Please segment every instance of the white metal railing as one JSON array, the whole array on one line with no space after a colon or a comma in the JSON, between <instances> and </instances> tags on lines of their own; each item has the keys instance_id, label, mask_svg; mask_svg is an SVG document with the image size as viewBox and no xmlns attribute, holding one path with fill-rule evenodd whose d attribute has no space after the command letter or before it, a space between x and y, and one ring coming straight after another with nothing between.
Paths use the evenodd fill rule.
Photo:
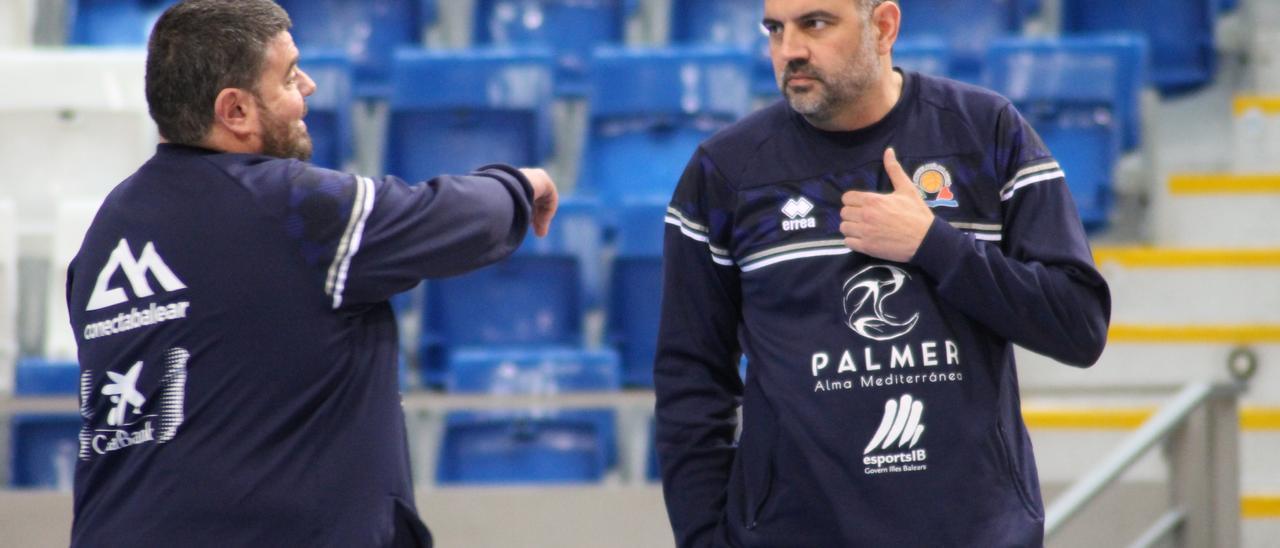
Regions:
<instances>
[{"instance_id":1,"label":"white metal railing","mask_svg":"<svg viewBox=\"0 0 1280 548\"><path fill-rule=\"evenodd\" d=\"M1238 434L1239 430L1238 398L1257 367L1257 357L1248 350L1237 350L1228 358L1228 368L1237 381L1233 383L1192 382L1186 385L1098 466L1072 485L1046 509L1045 539L1052 538L1141 458L1162 442L1169 464L1170 506L1162 515L1129 546L1136 548L1153 546L1170 539L1177 546L1236 546L1240 545L1239 466Z\"/></svg>"}]
</instances>

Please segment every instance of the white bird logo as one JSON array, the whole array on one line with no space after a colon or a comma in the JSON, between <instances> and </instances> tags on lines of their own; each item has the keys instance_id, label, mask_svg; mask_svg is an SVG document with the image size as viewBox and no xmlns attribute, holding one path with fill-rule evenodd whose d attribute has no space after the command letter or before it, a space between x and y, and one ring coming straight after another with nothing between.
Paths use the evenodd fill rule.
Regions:
<instances>
[{"instance_id":1,"label":"white bird logo","mask_svg":"<svg viewBox=\"0 0 1280 548\"><path fill-rule=\"evenodd\" d=\"M890 296L899 291L910 277L905 271L900 268L888 265L873 265L865 268L847 280L843 285L844 296L843 300L845 317L847 325L858 334L873 340L882 341L894 339L911 331L919 320L919 312L903 322L896 317L884 311L884 301ZM889 279L884 279L879 275L880 271L887 271ZM858 316L865 311L872 315Z\"/></svg>"}]
</instances>

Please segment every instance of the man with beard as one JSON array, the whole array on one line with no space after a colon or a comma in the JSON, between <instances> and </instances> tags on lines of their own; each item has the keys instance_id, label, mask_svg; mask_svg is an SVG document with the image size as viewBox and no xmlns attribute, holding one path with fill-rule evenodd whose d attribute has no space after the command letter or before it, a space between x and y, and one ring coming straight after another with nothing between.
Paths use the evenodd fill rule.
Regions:
<instances>
[{"instance_id":1,"label":"man with beard","mask_svg":"<svg viewBox=\"0 0 1280 548\"><path fill-rule=\"evenodd\" d=\"M163 140L154 157L112 191L101 208L68 272L68 308L79 347L83 425L76 473L73 546L429 546L432 541L415 508L397 377L397 331L388 298L428 278L459 274L503 259L521 243L530 224L544 236L557 205L556 187L542 170L493 165L464 176L441 176L413 186L393 177L374 179L309 166L311 142L302 119L315 84L299 67L287 13L268 0L188 0L166 10L154 27L148 47L145 93Z\"/></svg>"},{"instance_id":2,"label":"man with beard","mask_svg":"<svg viewBox=\"0 0 1280 548\"><path fill-rule=\"evenodd\" d=\"M1012 345L1017 344L1075 366L1093 365L1104 348L1110 309L1109 288L1098 273L1061 170L1039 138L1007 100L977 87L893 68L891 54L902 16L895 2L883 0L765 0L764 19L775 73L785 98L711 137L694 153L671 200L666 222L663 307L655 372L658 451L669 517L680 547L1035 546L1043 544L1043 508L1030 441L1021 417ZM736 372L741 354L748 362L745 383ZM739 404L743 424L735 441Z\"/></svg>"}]
</instances>

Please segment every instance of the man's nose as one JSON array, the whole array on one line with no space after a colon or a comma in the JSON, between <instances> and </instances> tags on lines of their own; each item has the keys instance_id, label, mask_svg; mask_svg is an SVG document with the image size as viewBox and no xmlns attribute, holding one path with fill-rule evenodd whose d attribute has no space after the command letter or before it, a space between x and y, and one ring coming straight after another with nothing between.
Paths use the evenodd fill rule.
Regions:
<instances>
[{"instance_id":1,"label":"man's nose","mask_svg":"<svg viewBox=\"0 0 1280 548\"><path fill-rule=\"evenodd\" d=\"M776 45L776 54L782 59L790 62L796 60L806 60L809 56L809 50L807 41L803 35L790 29L784 28L781 33Z\"/></svg>"},{"instance_id":2,"label":"man's nose","mask_svg":"<svg viewBox=\"0 0 1280 548\"><path fill-rule=\"evenodd\" d=\"M299 75L301 79L299 90L304 97L309 96L314 93L316 89L316 85L315 83L306 72L299 69Z\"/></svg>"}]
</instances>

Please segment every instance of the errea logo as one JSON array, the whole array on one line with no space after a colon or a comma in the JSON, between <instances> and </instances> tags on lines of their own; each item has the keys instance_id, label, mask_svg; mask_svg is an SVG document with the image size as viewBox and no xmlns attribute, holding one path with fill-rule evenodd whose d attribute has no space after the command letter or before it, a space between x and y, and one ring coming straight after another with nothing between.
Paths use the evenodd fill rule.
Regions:
<instances>
[{"instance_id":1,"label":"errea logo","mask_svg":"<svg viewBox=\"0 0 1280 548\"><path fill-rule=\"evenodd\" d=\"M105 267L101 270L85 311L94 311L127 302L128 298L121 287L108 287L112 278L118 270L123 270L136 297L141 298L149 297L155 294L147 278L149 272L166 292L170 292L185 289L186 285L169 268L157 252L152 242L146 242L140 255L135 257L126 239L122 238L111 254Z\"/></svg>"},{"instance_id":2,"label":"errea logo","mask_svg":"<svg viewBox=\"0 0 1280 548\"><path fill-rule=\"evenodd\" d=\"M801 197L788 199L780 211L788 218L782 221L782 229L788 232L816 228L816 220L808 215L813 211L815 206L806 198L802 196Z\"/></svg>"}]
</instances>

